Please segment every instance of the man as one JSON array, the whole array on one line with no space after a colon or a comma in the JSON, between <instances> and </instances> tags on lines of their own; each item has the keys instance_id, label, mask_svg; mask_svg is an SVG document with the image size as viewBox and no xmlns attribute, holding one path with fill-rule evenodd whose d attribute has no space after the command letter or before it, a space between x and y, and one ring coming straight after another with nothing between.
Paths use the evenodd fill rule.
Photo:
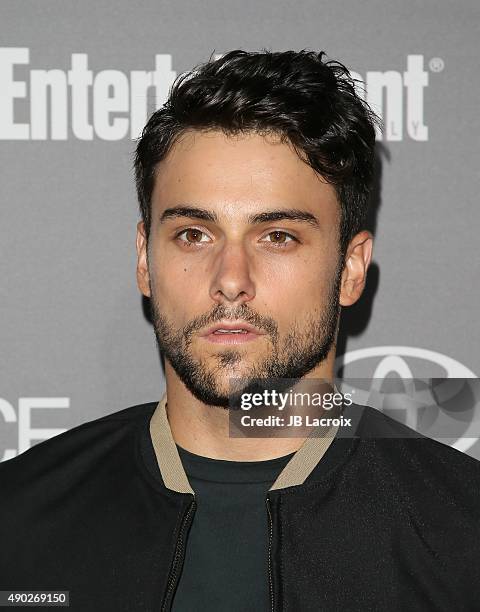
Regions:
<instances>
[{"instance_id":1,"label":"man","mask_svg":"<svg viewBox=\"0 0 480 612\"><path fill-rule=\"evenodd\" d=\"M253 381L332 381L340 311L360 299L372 253L372 235L365 228L374 165L374 119L344 67L313 52L253 53L234 51L177 79L166 104L151 117L136 148L135 172L142 219L137 228L137 278L140 291L150 299L155 335L165 359L166 394L160 402L132 407L75 428L0 466L0 521L1 539L0 590L66 590L73 610L278 611L349 610L477 610L479 603L479 463L451 448L422 437L369 407L343 406L340 414L355 424L355 436L341 436L338 426L299 435L232 436L231 424L240 411L232 401L233 394L256 387Z\"/></svg>"}]
</instances>

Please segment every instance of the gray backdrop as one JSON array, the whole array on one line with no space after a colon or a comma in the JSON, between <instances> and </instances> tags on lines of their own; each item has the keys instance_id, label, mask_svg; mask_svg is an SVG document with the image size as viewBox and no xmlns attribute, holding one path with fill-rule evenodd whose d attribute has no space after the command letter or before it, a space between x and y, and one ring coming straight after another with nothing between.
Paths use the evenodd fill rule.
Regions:
<instances>
[{"instance_id":1,"label":"gray backdrop","mask_svg":"<svg viewBox=\"0 0 480 612\"><path fill-rule=\"evenodd\" d=\"M158 399L165 385L151 327L145 319L135 281L135 228L138 217L132 174L134 140L148 113L163 100L174 76L215 54L235 48L284 50L306 48L326 51L331 58L340 60L365 79L370 102L385 118L386 132L379 136L379 178L372 224L376 234L374 258L365 299L346 314L339 348L349 362L344 371L352 376L383 376L390 371L420 376L476 377L480 371L480 349L477 321L479 290L478 223L480 219L477 138L479 122L478 50L480 5L474 0L453 3L446 0L398 1L252 0L224 0L160 2L42 0L36 3L19 0L0 1L0 55L1 281L0 458L7 458L60 431L133 404ZM460 438L456 447L480 458L480 444Z\"/></svg>"}]
</instances>

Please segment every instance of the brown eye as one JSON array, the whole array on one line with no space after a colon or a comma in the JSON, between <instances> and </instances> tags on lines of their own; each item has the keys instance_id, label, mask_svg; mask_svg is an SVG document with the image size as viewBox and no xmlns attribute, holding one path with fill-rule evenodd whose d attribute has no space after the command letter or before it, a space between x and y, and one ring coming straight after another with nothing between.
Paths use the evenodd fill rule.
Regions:
<instances>
[{"instance_id":1,"label":"brown eye","mask_svg":"<svg viewBox=\"0 0 480 612\"><path fill-rule=\"evenodd\" d=\"M192 229L188 230L187 230L185 234L188 241L193 242L200 242L202 233L198 230Z\"/></svg>"},{"instance_id":2,"label":"brown eye","mask_svg":"<svg viewBox=\"0 0 480 612\"><path fill-rule=\"evenodd\" d=\"M287 232L278 230L270 232L267 236L271 239L267 241L278 245L283 245L296 239L292 235Z\"/></svg>"},{"instance_id":3,"label":"brown eye","mask_svg":"<svg viewBox=\"0 0 480 612\"><path fill-rule=\"evenodd\" d=\"M208 236L203 232L195 228L189 228L184 230L177 235L177 238L181 241L187 244L198 244L202 242L205 242L209 240ZM185 235L185 239L181 238Z\"/></svg>"},{"instance_id":4,"label":"brown eye","mask_svg":"<svg viewBox=\"0 0 480 612\"><path fill-rule=\"evenodd\" d=\"M272 237L272 242L278 242L282 243L285 242L287 237L285 232L281 232L275 231L277 232L273 232L270 234Z\"/></svg>"}]
</instances>

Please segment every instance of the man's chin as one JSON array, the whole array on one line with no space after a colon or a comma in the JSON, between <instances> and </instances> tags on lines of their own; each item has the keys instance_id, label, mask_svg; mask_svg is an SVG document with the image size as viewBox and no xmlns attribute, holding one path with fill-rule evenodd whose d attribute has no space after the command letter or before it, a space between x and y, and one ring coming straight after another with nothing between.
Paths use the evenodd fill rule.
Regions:
<instances>
[{"instance_id":1,"label":"man's chin","mask_svg":"<svg viewBox=\"0 0 480 612\"><path fill-rule=\"evenodd\" d=\"M239 405L239 397L243 393L251 390L251 380L248 376L247 370L236 371L233 367L231 372L226 372L220 377L216 376L211 372L204 371L205 376L184 378L183 381L192 394L199 400L208 405L221 407L227 409L237 409Z\"/></svg>"},{"instance_id":2,"label":"man's chin","mask_svg":"<svg viewBox=\"0 0 480 612\"><path fill-rule=\"evenodd\" d=\"M222 404L227 403L230 398L243 392L248 386L245 381L249 380L246 372L232 371L226 375L219 378L211 377L214 382L215 393L221 400Z\"/></svg>"},{"instance_id":3,"label":"man's chin","mask_svg":"<svg viewBox=\"0 0 480 612\"><path fill-rule=\"evenodd\" d=\"M254 356L246 354L242 351L241 353L237 351L227 350L214 354L210 354L206 357L202 355L195 359L196 363L200 363L202 368L208 376L215 380L215 384L219 387L228 391L231 379L243 379L248 378L262 360Z\"/></svg>"},{"instance_id":4,"label":"man's chin","mask_svg":"<svg viewBox=\"0 0 480 612\"><path fill-rule=\"evenodd\" d=\"M220 407L228 410L234 403L231 398L228 387L225 389L220 387L220 388L206 384L202 381L195 380L189 379L191 380L183 380L184 383L195 398L206 405Z\"/></svg>"}]
</instances>

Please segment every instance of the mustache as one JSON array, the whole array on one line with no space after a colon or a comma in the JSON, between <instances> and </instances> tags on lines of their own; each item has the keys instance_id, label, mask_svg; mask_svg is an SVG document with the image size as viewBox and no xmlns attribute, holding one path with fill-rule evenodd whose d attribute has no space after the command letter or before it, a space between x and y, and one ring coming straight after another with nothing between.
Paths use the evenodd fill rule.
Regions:
<instances>
[{"instance_id":1,"label":"mustache","mask_svg":"<svg viewBox=\"0 0 480 612\"><path fill-rule=\"evenodd\" d=\"M278 336L278 327L274 319L270 317L260 315L244 304L241 304L233 308L229 308L222 304L217 304L211 312L200 315L187 324L183 329L183 334L186 341L189 342L193 334L207 326L210 326L222 320L226 321L229 320L234 321L241 320L254 326L270 335L275 343Z\"/></svg>"}]
</instances>

